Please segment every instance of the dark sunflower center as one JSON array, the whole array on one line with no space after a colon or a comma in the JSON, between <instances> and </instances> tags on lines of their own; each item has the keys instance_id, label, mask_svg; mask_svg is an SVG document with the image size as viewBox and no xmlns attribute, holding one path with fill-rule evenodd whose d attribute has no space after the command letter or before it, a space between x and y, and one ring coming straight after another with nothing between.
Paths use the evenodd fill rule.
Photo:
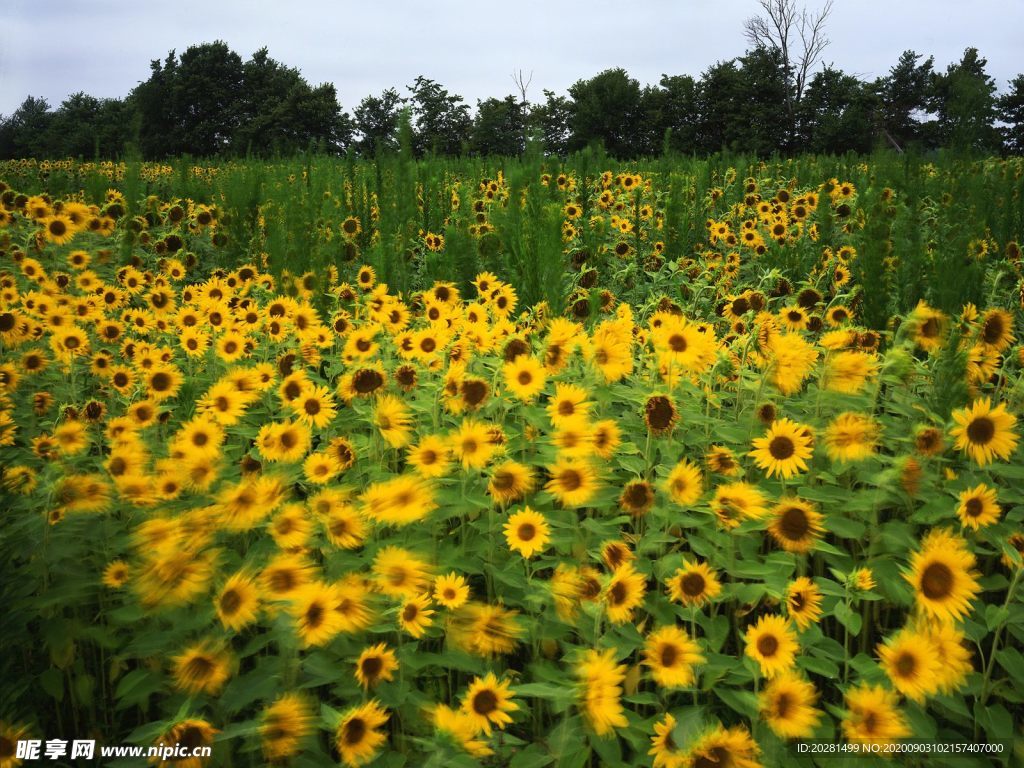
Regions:
<instances>
[{"instance_id":1,"label":"dark sunflower center","mask_svg":"<svg viewBox=\"0 0 1024 768\"><path fill-rule=\"evenodd\" d=\"M494 488L498 491L509 491L515 486L515 477L510 472L504 471L497 471L491 481Z\"/></svg>"},{"instance_id":2,"label":"dark sunflower center","mask_svg":"<svg viewBox=\"0 0 1024 768\"><path fill-rule=\"evenodd\" d=\"M1003 319L998 315L992 315L985 323L982 336L985 342L989 344L996 344L1003 338L1004 330Z\"/></svg>"},{"instance_id":3,"label":"dark sunflower center","mask_svg":"<svg viewBox=\"0 0 1024 768\"><path fill-rule=\"evenodd\" d=\"M407 622L413 621L419 615L419 607L410 603L404 607L402 614L403 620Z\"/></svg>"},{"instance_id":4,"label":"dark sunflower center","mask_svg":"<svg viewBox=\"0 0 1024 768\"><path fill-rule=\"evenodd\" d=\"M904 653L899 655L895 661L894 666L897 675L904 678L911 677L917 668L917 660L911 653Z\"/></svg>"},{"instance_id":5,"label":"dark sunflower center","mask_svg":"<svg viewBox=\"0 0 1024 768\"><path fill-rule=\"evenodd\" d=\"M353 385L356 391L363 394L373 392L383 384L383 377L379 372L373 369L362 369L357 371L353 378Z\"/></svg>"},{"instance_id":6,"label":"dark sunflower center","mask_svg":"<svg viewBox=\"0 0 1024 768\"><path fill-rule=\"evenodd\" d=\"M232 615L238 610L242 603L242 599L238 592L232 589L227 591L221 596L220 605L222 612L227 615Z\"/></svg>"},{"instance_id":7,"label":"dark sunflower center","mask_svg":"<svg viewBox=\"0 0 1024 768\"><path fill-rule=\"evenodd\" d=\"M519 527L517 532L518 538L522 541L527 542L532 540L536 537L537 533L536 527L531 523L522 523Z\"/></svg>"},{"instance_id":8,"label":"dark sunflower center","mask_svg":"<svg viewBox=\"0 0 1024 768\"><path fill-rule=\"evenodd\" d=\"M473 698L472 704L474 712L482 716L486 716L495 711L498 707L498 700L496 694L490 690L481 690Z\"/></svg>"},{"instance_id":9,"label":"dark sunflower center","mask_svg":"<svg viewBox=\"0 0 1024 768\"><path fill-rule=\"evenodd\" d=\"M368 730L366 722L362 718L354 717L345 722L342 729L342 740L347 745L356 745L362 742Z\"/></svg>"},{"instance_id":10,"label":"dark sunflower center","mask_svg":"<svg viewBox=\"0 0 1024 768\"><path fill-rule=\"evenodd\" d=\"M305 614L305 620L308 627L312 629L316 629L323 623L325 616L325 610L323 605L319 602L315 602L310 605Z\"/></svg>"},{"instance_id":11,"label":"dark sunflower center","mask_svg":"<svg viewBox=\"0 0 1024 768\"><path fill-rule=\"evenodd\" d=\"M672 667L675 663L680 655L677 647L671 644L666 644L662 646L660 656L660 664L664 667Z\"/></svg>"},{"instance_id":12,"label":"dark sunflower center","mask_svg":"<svg viewBox=\"0 0 1024 768\"><path fill-rule=\"evenodd\" d=\"M981 500L975 497L967 500L965 504L965 511L966 515L973 518L981 515L983 511L983 505Z\"/></svg>"},{"instance_id":13,"label":"dark sunflower center","mask_svg":"<svg viewBox=\"0 0 1024 768\"><path fill-rule=\"evenodd\" d=\"M318 414L321 410L321 405L317 399L311 398L305 401L304 405L304 409L307 415L314 416Z\"/></svg>"},{"instance_id":14,"label":"dark sunflower center","mask_svg":"<svg viewBox=\"0 0 1024 768\"><path fill-rule=\"evenodd\" d=\"M982 416L976 418L971 421L967 428L967 435L972 444L979 445L987 445L994 437L996 432L994 422L988 417Z\"/></svg>"},{"instance_id":15,"label":"dark sunflower center","mask_svg":"<svg viewBox=\"0 0 1024 768\"><path fill-rule=\"evenodd\" d=\"M675 417L675 410L668 398L663 396L655 396L648 399L646 406L646 414L648 423L652 429L659 430L666 430L671 426Z\"/></svg>"},{"instance_id":16,"label":"dark sunflower center","mask_svg":"<svg viewBox=\"0 0 1024 768\"><path fill-rule=\"evenodd\" d=\"M920 588L925 597L932 600L943 600L951 594L954 584L954 575L951 569L943 563L936 562L929 565L923 570L920 582Z\"/></svg>"},{"instance_id":17,"label":"dark sunflower center","mask_svg":"<svg viewBox=\"0 0 1024 768\"><path fill-rule=\"evenodd\" d=\"M199 680L207 678L212 672L214 668L214 664L212 660L205 656L195 656L186 663L185 672L189 677Z\"/></svg>"},{"instance_id":18,"label":"dark sunflower center","mask_svg":"<svg viewBox=\"0 0 1024 768\"><path fill-rule=\"evenodd\" d=\"M582 478L578 471L573 469L569 469L562 472L559 477L560 484L566 492L572 492L578 490L582 485Z\"/></svg>"},{"instance_id":19,"label":"dark sunflower center","mask_svg":"<svg viewBox=\"0 0 1024 768\"><path fill-rule=\"evenodd\" d=\"M672 351L678 353L686 352L688 345L686 338L681 334L674 334L668 339L668 344Z\"/></svg>"},{"instance_id":20,"label":"dark sunflower center","mask_svg":"<svg viewBox=\"0 0 1024 768\"><path fill-rule=\"evenodd\" d=\"M779 646L779 640L773 635L767 634L758 638L756 645L758 651L763 657L768 658L772 657L778 652Z\"/></svg>"},{"instance_id":21,"label":"dark sunflower center","mask_svg":"<svg viewBox=\"0 0 1024 768\"><path fill-rule=\"evenodd\" d=\"M363 660L361 667L363 676L368 680L373 680L379 675L383 667L383 661L380 657L372 656Z\"/></svg>"},{"instance_id":22,"label":"dark sunflower center","mask_svg":"<svg viewBox=\"0 0 1024 768\"><path fill-rule=\"evenodd\" d=\"M706 583L705 579L700 573L689 573L682 577L680 583L683 593L690 597L696 597L704 593Z\"/></svg>"},{"instance_id":23,"label":"dark sunflower center","mask_svg":"<svg viewBox=\"0 0 1024 768\"><path fill-rule=\"evenodd\" d=\"M785 719L791 708L793 703L789 694L785 693L780 693L775 700L775 716L779 719Z\"/></svg>"},{"instance_id":24,"label":"dark sunflower center","mask_svg":"<svg viewBox=\"0 0 1024 768\"><path fill-rule=\"evenodd\" d=\"M624 602L628 594L628 589L624 582L618 581L611 589L609 593L610 599L610 603L613 605L619 605Z\"/></svg>"},{"instance_id":25,"label":"dark sunflower center","mask_svg":"<svg viewBox=\"0 0 1024 768\"><path fill-rule=\"evenodd\" d=\"M769 445L769 452L773 458L779 461L783 461L792 457L795 453L795 445L791 438L787 436L776 436L771 441Z\"/></svg>"},{"instance_id":26,"label":"dark sunflower center","mask_svg":"<svg viewBox=\"0 0 1024 768\"><path fill-rule=\"evenodd\" d=\"M808 533L810 528L806 513L798 507L789 507L782 514L779 521L779 529L784 537L790 540L795 541L802 540Z\"/></svg>"},{"instance_id":27,"label":"dark sunflower center","mask_svg":"<svg viewBox=\"0 0 1024 768\"><path fill-rule=\"evenodd\" d=\"M731 755L725 746L715 746L706 752L701 754L694 760L693 764L694 768L732 768L735 764Z\"/></svg>"}]
</instances>

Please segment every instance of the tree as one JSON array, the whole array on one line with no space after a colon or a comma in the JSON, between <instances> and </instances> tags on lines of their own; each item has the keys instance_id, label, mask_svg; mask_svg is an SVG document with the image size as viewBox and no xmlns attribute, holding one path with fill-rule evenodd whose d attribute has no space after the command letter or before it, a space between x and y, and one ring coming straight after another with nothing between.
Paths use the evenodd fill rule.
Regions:
<instances>
[{"instance_id":1,"label":"tree","mask_svg":"<svg viewBox=\"0 0 1024 768\"><path fill-rule=\"evenodd\" d=\"M655 152L662 148L662 142L668 130L668 148L674 152L691 153L697 150L697 135L699 120L697 84L693 78L687 75L670 76L663 74L657 87L645 88L642 99L643 124L648 126L647 152Z\"/></svg>"},{"instance_id":2,"label":"tree","mask_svg":"<svg viewBox=\"0 0 1024 768\"><path fill-rule=\"evenodd\" d=\"M987 60L980 57L976 48L970 47L965 50L960 62L950 65L945 73L935 76L933 83L933 110L936 114L937 143L957 151L976 152L990 152L998 149L1000 143L998 131L993 125L996 113L996 88L994 79L985 72Z\"/></svg>"},{"instance_id":3,"label":"tree","mask_svg":"<svg viewBox=\"0 0 1024 768\"><path fill-rule=\"evenodd\" d=\"M478 102L470 139L470 148L473 154L481 155L519 156L524 150L524 140L526 124L526 105L514 96L510 95L501 100L490 98Z\"/></svg>"},{"instance_id":4,"label":"tree","mask_svg":"<svg viewBox=\"0 0 1024 768\"><path fill-rule=\"evenodd\" d=\"M911 50L906 50L887 76L876 81L874 88L880 98L876 112L878 127L888 143L901 150L911 143L920 142L923 138L921 115L928 105L929 93L933 76L933 57L929 57L922 63L918 63L922 56Z\"/></svg>"},{"instance_id":5,"label":"tree","mask_svg":"<svg viewBox=\"0 0 1024 768\"><path fill-rule=\"evenodd\" d=\"M22 103L10 116L5 119L0 127L0 156L7 158L21 158L25 157L44 158L53 156L49 142L51 138L50 129L54 118L46 99L29 96Z\"/></svg>"},{"instance_id":6,"label":"tree","mask_svg":"<svg viewBox=\"0 0 1024 768\"><path fill-rule=\"evenodd\" d=\"M578 81L569 89L572 105L570 120L571 138L568 146L572 150L582 149L592 143L600 142L611 156L619 158L636 157L640 145L641 127L641 106L642 92L638 81L630 77L624 69L617 68L603 71L591 79Z\"/></svg>"},{"instance_id":7,"label":"tree","mask_svg":"<svg viewBox=\"0 0 1024 768\"><path fill-rule=\"evenodd\" d=\"M227 149L241 119L241 99L243 91L244 73L241 57L220 40L212 43L189 47L180 58L171 92L175 115L181 128L182 150L194 155L211 156Z\"/></svg>"},{"instance_id":8,"label":"tree","mask_svg":"<svg viewBox=\"0 0 1024 768\"><path fill-rule=\"evenodd\" d=\"M1009 91L1001 96L998 101L999 119L1004 125L1002 132L1005 152L1017 155L1024 155L1024 74L1020 74L1011 81Z\"/></svg>"},{"instance_id":9,"label":"tree","mask_svg":"<svg viewBox=\"0 0 1024 768\"><path fill-rule=\"evenodd\" d=\"M568 152L570 133L570 121L572 114L572 104L567 97L557 95L552 91L545 89L543 93L545 97L545 103L534 107L530 110L529 121L531 126L541 139L545 150L548 154L564 155Z\"/></svg>"},{"instance_id":10,"label":"tree","mask_svg":"<svg viewBox=\"0 0 1024 768\"><path fill-rule=\"evenodd\" d=\"M369 157L397 149L397 134L400 110L403 100L396 90L388 88L378 97L366 96L354 110L355 121L355 131L359 137L355 142L361 154Z\"/></svg>"},{"instance_id":11,"label":"tree","mask_svg":"<svg viewBox=\"0 0 1024 768\"><path fill-rule=\"evenodd\" d=\"M832 154L840 154L850 151L863 153L870 152L876 140L872 117L878 105L878 100L868 87L857 78L831 66L827 66L811 78L802 101L799 118L801 151Z\"/></svg>"},{"instance_id":12,"label":"tree","mask_svg":"<svg viewBox=\"0 0 1024 768\"><path fill-rule=\"evenodd\" d=\"M734 60L717 63L706 70L698 81L696 94L698 118L696 130L696 140L698 151L708 154L727 149L734 149L746 125L743 113L742 96L744 89L741 73Z\"/></svg>"},{"instance_id":13,"label":"tree","mask_svg":"<svg viewBox=\"0 0 1024 768\"><path fill-rule=\"evenodd\" d=\"M233 148L240 152L266 153L272 151L288 153L304 150L312 144L319 144L325 151L342 152L351 142L352 126L350 117L341 111L334 86L326 83L312 88L296 69L285 66L270 58L266 48L261 48L243 66L243 87L239 105L239 124L232 141Z\"/></svg>"},{"instance_id":14,"label":"tree","mask_svg":"<svg viewBox=\"0 0 1024 768\"><path fill-rule=\"evenodd\" d=\"M414 124L414 150L418 156L429 152L448 155L459 155L472 123L467 106L460 95L451 94L438 83L426 77L418 76L412 85L407 87L411 94L409 101L413 110Z\"/></svg>"},{"instance_id":15,"label":"tree","mask_svg":"<svg viewBox=\"0 0 1024 768\"><path fill-rule=\"evenodd\" d=\"M176 108L174 92L178 63L174 49L168 53L164 61L152 59L150 77L135 88L129 97L136 109L139 148L143 156L149 159L157 159L180 154L183 150L183 140L181 119Z\"/></svg>"},{"instance_id":16,"label":"tree","mask_svg":"<svg viewBox=\"0 0 1024 768\"><path fill-rule=\"evenodd\" d=\"M797 9L795 0L758 0L765 15L748 18L744 26L746 38L753 48L763 47L779 52L785 73L787 85L785 95L788 135L792 138L796 133L796 115L811 71L830 42L825 34L825 25L832 8L832 0L827 0L819 14L809 13L806 8Z\"/></svg>"}]
</instances>

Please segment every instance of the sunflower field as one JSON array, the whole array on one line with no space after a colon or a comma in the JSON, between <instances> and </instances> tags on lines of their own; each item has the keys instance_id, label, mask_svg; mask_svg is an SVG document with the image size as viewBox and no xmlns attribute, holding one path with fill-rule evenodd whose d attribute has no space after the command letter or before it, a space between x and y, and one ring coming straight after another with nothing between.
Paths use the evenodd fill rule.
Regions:
<instances>
[{"instance_id":1,"label":"sunflower field","mask_svg":"<svg viewBox=\"0 0 1024 768\"><path fill-rule=\"evenodd\" d=\"M0 163L0 594L5 616L0 657L0 768L20 765L19 740L94 739L101 744L212 746L212 756L168 759L163 766L439 766L727 768L840 765L1020 765L1024 757L1024 452L1019 447L1024 405L1024 160L809 158L781 160L667 158L622 168L589 153L571 159L364 161L312 158L277 164ZM926 751L932 744L974 745L954 757ZM112 765L155 764L142 756Z\"/></svg>"}]
</instances>

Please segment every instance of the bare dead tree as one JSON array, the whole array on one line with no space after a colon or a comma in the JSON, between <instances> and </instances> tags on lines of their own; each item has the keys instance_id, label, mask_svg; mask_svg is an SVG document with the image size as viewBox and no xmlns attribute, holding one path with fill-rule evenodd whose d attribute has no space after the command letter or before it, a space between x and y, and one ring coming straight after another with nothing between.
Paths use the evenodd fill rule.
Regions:
<instances>
[{"instance_id":1,"label":"bare dead tree","mask_svg":"<svg viewBox=\"0 0 1024 768\"><path fill-rule=\"evenodd\" d=\"M527 92L533 78L533 71L531 70L528 78L525 78L522 69L517 72L512 74L511 76L521 97L521 102L523 105L527 104Z\"/></svg>"},{"instance_id":2,"label":"bare dead tree","mask_svg":"<svg viewBox=\"0 0 1024 768\"><path fill-rule=\"evenodd\" d=\"M794 124L795 106L800 103L811 71L830 42L825 33L825 25L833 7L833 0L827 0L818 13L809 12L806 7L798 8L795 0L758 0L765 14L749 18L744 25L746 39L753 47L763 47L780 52L787 82L786 106L791 128Z\"/></svg>"}]
</instances>

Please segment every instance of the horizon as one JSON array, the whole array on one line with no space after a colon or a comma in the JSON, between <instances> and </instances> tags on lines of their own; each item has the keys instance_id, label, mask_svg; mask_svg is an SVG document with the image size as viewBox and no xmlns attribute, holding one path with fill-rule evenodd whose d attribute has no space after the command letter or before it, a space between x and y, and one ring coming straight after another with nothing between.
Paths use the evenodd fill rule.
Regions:
<instances>
[{"instance_id":1,"label":"horizon","mask_svg":"<svg viewBox=\"0 0 1024 768\"><path fill-rule=\"evenodd\" d=\"M0 114L11 114L28 96L43 98L55 109L71 95L80 92L99 98L124 98L149 75L151 61L196 45L221 39L245 60L264 46L272 58L299 71L310 84L333 83L342 109L350 113L362 98L393 88L402 95L419 74L460 95L473 111L479 100L516 93L512 72L533 73L527 100L541 103L544 89L563 95L572 84L608 69L623 68L642 85L656 85L662 74L698 76L715 63L741 56L749 47L743 33L743 21L761 10L756 0L728 0L717 6L703 0L677 4L654 0L626 13L609 2L549 4L529 0L517 7L488 8L480 19L461 14L458 0L445 0L421 18L400 9L422 8L404 0L364 8L350 1L336 7L317 0L304 0L293 7L310 11L319 24L304 39L301 26L287 30L276 26L271 36L260 31L269 3L247 5L235 0L210 8L186 1L171 7L121 8L106 0L86 6L68 1L53 4L74 34L66 35L24 0L11 0L0 14ZM868 81L885 75L906 49L934 59L937 72L958 61L967 47L977 48L1001 94L1020 71L1014 29L1024 28L1024 5L1004 9L991 0L979 4L997 8L1005 22L994 27L979 10L946 0L926 4L917 0L894 7L879 0L859 4L838 0L825 28L831 42L813 72L828 64ZM209 16L210 33L194 36L195 8ZM415 44L422 39L435 41L437 52L420 55ZM578 39L608 34L607 44L578 46ZM341 34L343 18L357 18L358 33ZM581 24L559 41L552 31L568 28L581 13ZM681 25L688 29L687 42L680 47L672 34ZM890 14L888 24L879 31L874 8ZM396 19L399 23L382 34L366 34L361 30L382 27ZM396 57L381 56L380 52L387 43L404 53ZM339 56L330 50L340 41L354 43ZM501 30L502 37L479 33L481 28ZM867 33L876 35L870 45L857 45ZM572 56L562 56L558 43L568 44ZM316 10L329 8L333 13L317 17ZM116 10L122 23L108 21Z\"/></svg>"}]
</instances>

